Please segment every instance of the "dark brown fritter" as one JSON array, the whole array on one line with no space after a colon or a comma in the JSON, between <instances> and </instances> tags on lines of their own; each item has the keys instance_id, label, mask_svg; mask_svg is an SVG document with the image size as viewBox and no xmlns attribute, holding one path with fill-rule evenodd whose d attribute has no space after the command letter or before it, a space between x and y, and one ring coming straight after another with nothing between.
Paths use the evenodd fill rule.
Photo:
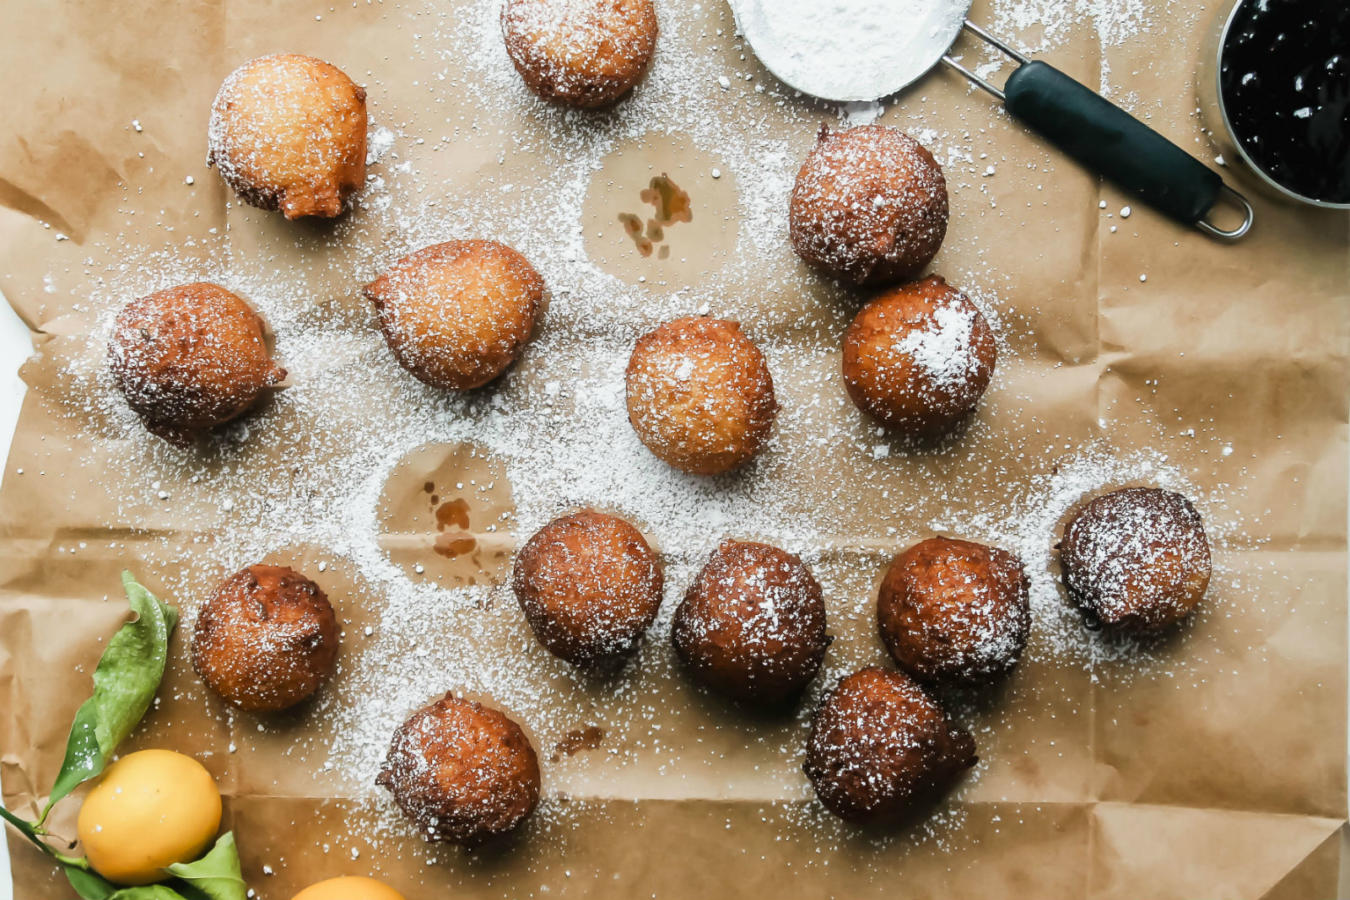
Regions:
<instances>
[{"instance_id":1,"label":"dark brown fritter","mask_svg":"<svg viewBox=\"0 0 1350 900\"><path fill-rule=\"evenodd\" d=\"M227 578L203 607L196 620L191 651L194 668L209 688L227 702L250 712L274 712L289 708L313 696L335 671L339 642L339 631L334 612L324 592L315 583L288 567L253 565Z\"/></svg>"},{"instance_id":2,"label":"dark brown fritter","mask_svg":"<svg viewBox=\"0 0 1350 900\"><path fill-rule=\"evenodd\" d=\"M992 378L997 352L993 333L983 315L964 294L950 286L938 275L886 291L861 309L846 332L843 348L843 378L850 397L859 408L901 435L929 441L947 434L974 410Z\"/></svg>"},{"instance_id":3,"label":"dark brown fritter","mask_svg":"<svg viewBox=\"0 0 1350 900\"><path fill-rule=\"evenodd\" d=\"M446 390L465 390L479 387L499 377L522 353L533 332L544 294L544 281L530 263L515 250L494 241L470 240L439 243L404 257L362 291L376 309L385 338L401 365L424 383Z\"/></svg>"},{"instance_id":4,"label":"dark brown fritter","mask_svg":"<svg viewBox=\"0 0 1350 900\"><path fill-rule=\"evenodd\" d=\"M1028 583L1019 559L1002 549L937 536L912 546L893 560L879 589L877 611L880 634L894 660L913 677L926 682L943 681L984 682L1012 670L1025 647L1031 623Z\"/></svg>"},{"instance_id":5,"label":"dark brown fritter","mask_svg":"<svg viewBox=\"0 0 1350 900\"><path fill-rule=\"evenodd\" d=\"M826 614L822 591L817 580L797 556L766 544L724 540L699 574L674 614L672 640L677 654L696 682L736 700L763 706L775 706L795 698L817 674L831 639L826 632Z\"/></svg>"},{"instance_id":6,"label":"dark brown fritter","mask_svg":"<svg viewBox=\"0 0 1350 900\"><path fill-rule=\"evenodd\" d=\"M415 712L396 731L376 784L389 789L405 814L431 840L474 846L511 833L532 813L538 802L541 788L539 767L534 749L520 727L501 712L447 693L445 697Z\"/></svg>"},{"instance_id":7,"label":"dark brown fritter","mask_svg":"<svg viewBox=\"0 0 1350 900\"><path fill-rule=\"evenodd\" d=\"M244 300L215 284L195 283L161 290L128 303L115 318L109 343L109 360L112 373L129 404L152 432L180 445L211 428L235 418L254 405L264 390L281 382L287 373L270 358L261 319Z\"/></svg>"},{"instance_id":8,"label":"dark brown fritter","mask_svg":"<svg viewBox=\"0 0 1350 900\"><path fill-rule=\"evenodd\" d=\"M1082 507L1067 525L1060 548L1063 577L1071 598L1095 620L1112 629L1132 633L1154 632L1181 621L1201 602L1211 577L1211 553L1200 515L1185 497L1166 490L1136 487L1119 490L1094 499Z\"/></svg>"},{"instance_id":9,"label":"dark brown fritter","mask_svg":"<svg viewBox=\"0 0 1350 900\"><path fill-rule=\"evenodd\" d=\"M947 187L940 167L925 148L899 130L881 125L870 125L840 130L822 128L818 141L801 168L790 201L790 236L794 247L803 260L820 271L856 285L880 285L915 277L935 256L945 236L949 216Z\"/></svg>"},{"instance_id":10,"label":"dark brown fritter","mask_svg":"<svg viewBox=\"0 0 1350 900\"><path fill-rule=\"evenodd\" d=\"M659 560L638 529L622 519L590 509L554 520L542 528L524 546L517 557L513 575L513 589L530 626L540 643L556 656L583 668L609 669L633 652L658 612L662 598L663 576Z\"/></svg>"},{"instance_id":11,"label":"dark brown fritter","mask_svg":"<svg viewBox=\"0 0 1350 900\"><path fill-rule=\"evenodd\" d=\"M581 108L609 105L628 93L642 77L653 54L659 26L652 0L505 0L501 15L501 27L509 57L528 86L543 99Z\"/></svg>"},{"instance_id":12,"label":"dark brown fritter","mask_svg":"<svg viewBox=\"0 0 1350 900\"><path fill-rule=\"evenodd\" d=\"M731 471L749 461L768 441L777 409L772 379L761 351L733 322L704 317L685 317L663 324L638 340L626 369L627 413L637 435L656 456L676 468L693 474L710 475Z\"/></svg>"},{"instance_id":13,"label":"dark brown fritter","mask_svg":"<svg viewBox=\"0 0 1350 900\"><path fill-rule=\"evenodd\" d=\"M942 708L911 678L900 672L870 666L842 679L825 698L813 717L803 769L823 804L834 814L856 824L892 824L905 821L950 788L964 771L977 763L973 738L968 731L950 722Z\"/></svg>"},{"instance_id":14,"label":"dark brown fritter","mask_svg":"<svg viewBox=\"0 0 1350 900\"><path fill-rule=\"evenodd\" d=\"M213 102L208 133L208 165L215 166L227 184L252 206L281 211L288 220L309 216L333 218L345 209L351 197L365 185L367 117L364 89L354 84L342 71L322 60L295 54L279 54L252 59L227 76Z\"/></svg>"}]
</instances>

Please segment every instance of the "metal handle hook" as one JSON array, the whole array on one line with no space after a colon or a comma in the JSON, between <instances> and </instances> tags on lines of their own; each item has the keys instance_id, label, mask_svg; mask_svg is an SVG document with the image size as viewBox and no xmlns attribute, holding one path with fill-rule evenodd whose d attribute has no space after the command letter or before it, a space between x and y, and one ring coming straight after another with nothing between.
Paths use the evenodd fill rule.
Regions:
<instances>
[{"instance_id":1,"label":"metal handle hook","mask_svg":"<svg viewBox=\"0 0 1350 900\"><path fill-rule=\"evenodd\" d=\"M1199 219L1195 223L1196 227L1216 238L1228 241L1236 241L1248 233L1254 221L1254 209L1244 195L1224 183L1220 189L1221 194L1226 195L1244 210L1244 220L1237 228L1230 230L1219 229L1204 218Z\"/></svg>"}]
</instances>

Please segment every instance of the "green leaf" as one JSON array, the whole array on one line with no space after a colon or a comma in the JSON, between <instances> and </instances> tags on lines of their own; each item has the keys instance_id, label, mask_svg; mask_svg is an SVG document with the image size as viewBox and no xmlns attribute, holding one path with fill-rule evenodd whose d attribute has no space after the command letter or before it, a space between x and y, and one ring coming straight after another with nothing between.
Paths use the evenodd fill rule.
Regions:
<instances>
[{"instance_id":1,"label":"green leaf","mask_svg":"<svg viewBox=\"0 0 1350 900\"><path fill-rule=\"evenodd\" d=\"M186 900L181 894L168 886L161 884L148 885L122 888L108 896L105 900Z\"/></svg>"},{"instance_id":2,"label":"green leaf","mask_svg":"<svg viewBox=\"0 0 1350 900\"><path fill-rule=\"evenodd\" d=\"M91 871L68 865L62 867L67 879L82 900L107 900L117 891L116 887L106 880Z\"/></svg>"},{"instance_id":3,"label":"green leaf","mask_svg":"<svg viewBox=\"0 0 1350 900\"><path fill-rule=\"evenodd\" d=\"M236 844L232 832L227 832L218 839L213 848L195 862L174 864L166 867L166 871L185 882L185 892L189 897L195 895L213 900L246 900L247 887L242 877L242 872Z\"/></svg>"},{"instance_id":4,"label":"green leaf","mask_svg":"<svg viewBox=\"0 0 1350 900\"><path fill-rule=\"evenodd\" d=\"M100 774L120 743L135 727L148 709L163 676L167 659L169 638L177 619L177 609L160 601L134 580L130 572L123 572L123 584L135 619L123 625L111 638L93 675L94 693L77 711L68 740L65 758L39 822L44 821L52 806L83 782Z\"/></svg>"}]
</instances>

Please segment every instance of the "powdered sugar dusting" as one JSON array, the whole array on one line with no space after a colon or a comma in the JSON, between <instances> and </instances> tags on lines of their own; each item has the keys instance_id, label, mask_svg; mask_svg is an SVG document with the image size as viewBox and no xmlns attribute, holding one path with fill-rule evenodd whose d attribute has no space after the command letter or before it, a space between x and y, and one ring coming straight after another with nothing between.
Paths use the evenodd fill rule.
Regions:
<instances>
[{"instance_id":1,"label":"powdered sugar dusting","mask_svg":"<svg viewBox=\"0 0 1350 900\"><path fill-rule=\"evenodd\" d=\"M1226 543L1227 493L1197 489L1197 455L1144 403L1132 434L1159 449L1122 452L1109 428L1060 421L1053 398L1027 383L1063 386L1067 366L1037 358L1035 325L1000 296L1010 279L974 252L947 260L1009 350L971 430L938 452L911 452L892 443L851 406L840 382L836 344L860 297L798 270L787 243L786 212L791 182L823 111L722 61L736 56L727 18L699 4L661 4L662 37L642 88L598 119L545 104L524 88L502 45L498 4L488 0L460 9L425 8L432 22L407 44L436 90L466 97L455 117L414 119L386 106L379 117L399 137L349 217L323 232L271 230L235 207L205 238L162 234L86 248L90 260L59 286L79 280L85 336L61 335L41 351L61 372L61 395L46 399L101 456L102 488L118 500L111 528L140 528L133 551L155 570L189 623L216 576L288 547L307 547L333 570L349 564L370 598L362 628L346 630L337 678L309 711L328 739L298 738L282 724L243 718L231 723L232 765L249 766L251 740L281 741L297 764L277 793L322 790L350 802L375 839L406 853L413 830L373 783L396 726L447 688L480 696L521 723L538 749L552 747L577 727L599 722L607 732L602 746L545 767L545 795L530 840L562 841L587 800L699 797L757 804L813 857L821 845L858 846L810 797L799 769L810 709L840 675L885 659L875 640L875 580L896 550L936 531L1008 548L1025 562L1034 624L1022 669L1108 671L1114 679L1163 677L1205 664L1088 632L1059 585L1053 550L1062 516L1089 493L1126 483L1164 485L1194 499L1218 548ZM666 563L665 603L633 661L611 681L590 682L539 648L505 584L444 585L412 579L381 544L380 499L389 473L407 454L428 443L471 444L502 463L516 500L503 539L517 543L569 507L601 503L639 526ZM821 583L835 642L796 713L752 729L692 702L669 643L672 611L709 553L727 535L768 542L800 555ZM268 320L292 385L259 411L230 425L201 453L182 453L147 435L113 389L102 352L112 318L126 299L196 279L211 279L250 301ZM538 333L517 364L484 391L446 394L415 381L393 359L357 290L402 255L440 240L491 237L518 249L541 272L550 296ZM739 320L763 351L781 407L768 447L739 473L710 480L682 475L646 451L627 420L623 372L637 337L657 324L701 309ZM740 189L737 258L726 270L634 286L609 275L583 252L582 198L602 157L648 134L685 134L724 161ZM965 807L952 805L911 835L890 839L958 846ZM944 160L970 153L962 134L923 135ZM1200 622L1233 596L1233 575L1219 570ZM997 715L962 707L960 717L983 743ZM751 759L734 786L724 783L728 758ZM372 96L391 98L406 86L371 82ZM329 574L307 569L340 608ZM180 701L211 709L204 692L186 691ZM446 176L467 155L473 178ZM953 198L970 209L980 195L968 188ZM980 789L978 767L958 800ZM724 70L731 88L717 88L713 69ZM1232 437L1201 431L1218 449Z\"/></svg>"},{"instance_id":2,"label":"powdered sugar dusting","mask_svg":"<svg viewBox=\"0 0 1350 900\"><path fill-rule=\"evenodd\" d=\"M966 383L980 367L980 361L973 350L973 336L976 312L973 306L962 304L946 304L938 307L930 320L926 321L918 328L904 332L894 346L895 351L908 356L937 390L954 391Z\"/></svg>"},{"instance_id":3,"label":"powdered sugar dusting","mask_svg":"<svg viewBox=\"0 0 1350 900\"><path fill-rule=\"evenodd\" d=\"M368 134L367 147L366 165L371 166L381 161L392 149L396 141L396 135L390 128L380 125L371 127Z\"/></svg>"}]
</instances>

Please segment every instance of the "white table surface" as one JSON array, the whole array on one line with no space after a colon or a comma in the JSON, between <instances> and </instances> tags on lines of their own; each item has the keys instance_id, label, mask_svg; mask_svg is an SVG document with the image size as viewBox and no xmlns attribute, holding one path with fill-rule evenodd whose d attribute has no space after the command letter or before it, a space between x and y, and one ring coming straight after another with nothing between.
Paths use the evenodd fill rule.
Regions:
<instances>
[{"instance_id":1,"label":"white table surface","mask_svg":"<svg viewBox=\"0 0 1350 900\"><path fill-rule=\"evenodd\" d=\"M32 343L27 329L0 294L0 472L2 472L10 447L21 404L26 388L18 376L19 367L32 352ZM0 900L14 900L6 840L0 840Z\"/></svg>"}]
</instances>

